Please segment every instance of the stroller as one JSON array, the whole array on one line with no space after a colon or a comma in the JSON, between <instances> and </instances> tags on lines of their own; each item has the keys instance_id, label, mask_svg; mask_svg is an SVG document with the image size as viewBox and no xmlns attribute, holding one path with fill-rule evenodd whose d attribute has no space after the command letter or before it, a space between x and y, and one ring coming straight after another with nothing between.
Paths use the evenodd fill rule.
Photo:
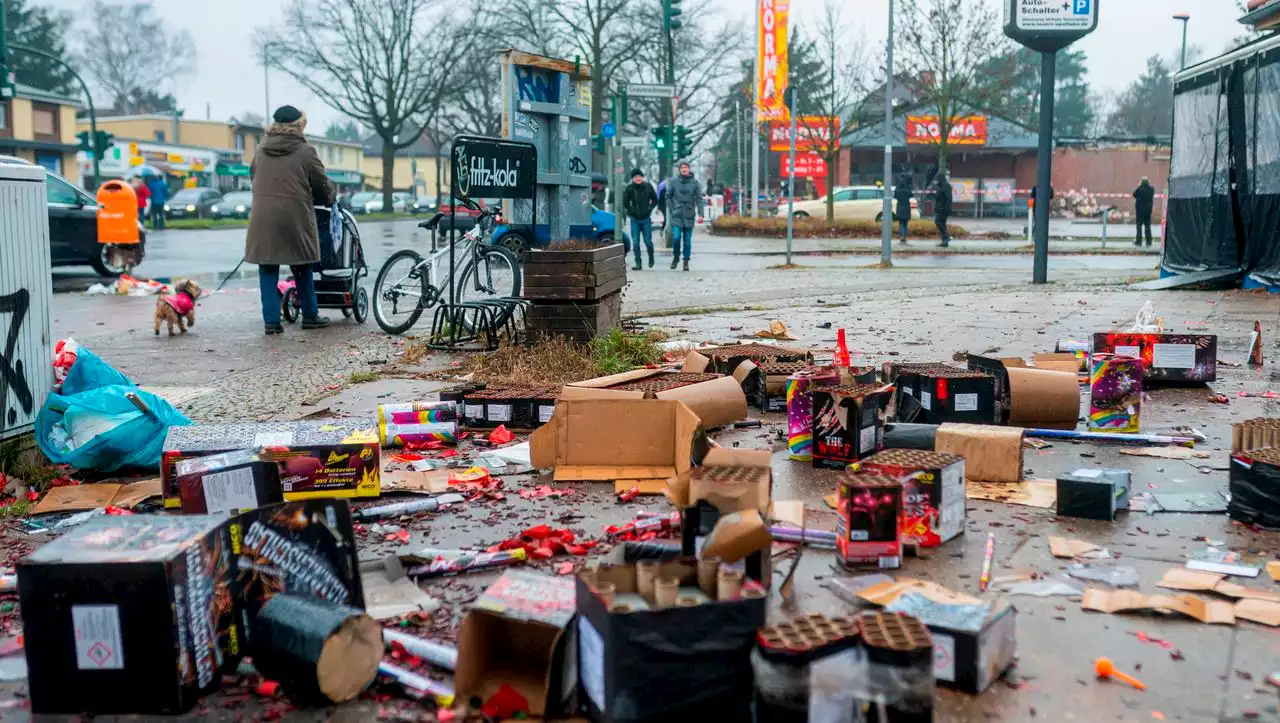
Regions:
<instances>
[{"instance_id":1,"label":"stroller","mask_svg":"<svg viewBox=\"0 0 1280 723\"><path fill-rule=\"evenodd\" d=\"M368 319L369 297L361 282L369 273L355 219L345 208L315 206L321 253L321 262L314 278L319 309L340 309L345 317L353 317L360 324ZM294 278L290 276L287 280L280 282L282 317L288 323L295 323L301 316L300 302Z\"/></svg>"}]
</instances>

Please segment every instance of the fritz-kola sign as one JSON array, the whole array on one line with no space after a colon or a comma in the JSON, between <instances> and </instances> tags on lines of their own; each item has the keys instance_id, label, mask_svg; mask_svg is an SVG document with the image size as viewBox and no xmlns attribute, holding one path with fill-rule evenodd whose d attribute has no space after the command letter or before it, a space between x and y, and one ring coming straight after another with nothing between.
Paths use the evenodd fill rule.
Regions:
<instances>
[{"instance_id":1,"label":"fritz-kola sign","mask_svg":"<svg viewBox=\"0 0 1280 723\"><path fill-rule=\"evenodd\" d=\"M455 142L452 157L452 174L455 181L455 191L461 198L527 198L533 195L537 169L536 150L528 144L497 139L485 139L474 137L465 137Z\"/></svg>"}]
</instances>

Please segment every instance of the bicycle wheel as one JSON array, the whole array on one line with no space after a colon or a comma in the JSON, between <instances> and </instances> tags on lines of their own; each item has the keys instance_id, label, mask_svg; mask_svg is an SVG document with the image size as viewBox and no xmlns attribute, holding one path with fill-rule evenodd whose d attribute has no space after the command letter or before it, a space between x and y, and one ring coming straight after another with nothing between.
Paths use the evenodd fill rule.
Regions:
<instances>
[{"instance_id":1,"label":"bicycle wheel","mask_svg":"<svg viewBox=\"0 0 1280 723\"><path fill-rule=\"evenodd\" d=\"M424 310L437 302L438 291L429 284L421 255L411 250L401 250L392 255L382 266L375 281L373 292L373 309L375 320L384 331L390 334L401 334L414 326Z\"/></svg>"},{"instance_id":2,"label":"bicycle wheel","mask_svg":"<svg viewBox=\"0 0 1280 723\"><path fill-rule=\"evenodd\" d=\"M487 245L478 250L477 255L469 261L456 281L456 294L459 303L482 301L505 297L518 297L521 289L521 269L516 255L506 248L499 246Z\"/></svg>"}]
</instances>

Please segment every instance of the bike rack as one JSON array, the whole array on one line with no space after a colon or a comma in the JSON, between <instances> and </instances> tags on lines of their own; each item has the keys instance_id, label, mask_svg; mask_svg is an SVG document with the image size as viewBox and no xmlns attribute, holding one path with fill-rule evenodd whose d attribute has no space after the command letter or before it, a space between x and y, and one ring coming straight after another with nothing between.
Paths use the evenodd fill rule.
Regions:
<instances>
[{"instance_id":1,"label":"bike rack","mask_svg":"<svg viewBox=\"0 0 1280 723\"><path fill-rule=\"evenodd\" d=\"M458 351L492 351L498 349L504 332L511 341L516 340L526 318L528 303L521 299L506 297L497 299L450 304L444 303L438 305L434 314L428 345L431 349Z\"/></svg>"}]
</instances>

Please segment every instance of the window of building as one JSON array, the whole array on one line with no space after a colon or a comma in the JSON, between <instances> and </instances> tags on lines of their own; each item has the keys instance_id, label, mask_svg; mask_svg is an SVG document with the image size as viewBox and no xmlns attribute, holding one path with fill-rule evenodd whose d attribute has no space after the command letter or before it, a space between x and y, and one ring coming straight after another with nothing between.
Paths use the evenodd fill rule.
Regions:
<instances>
[{"instance_id":1,"label":"window of building","mask_svg":"<svg viewBox=\"0 0 1280 723\"><path fill-rule=\"evenodd\" d=\"M340 164L344 161L344 155L345 149L340 146L337 149L337 159Z\"/></svg>"},{"instance_id":2,"label":"window of building","mask_svg":"<svg viewBox=\"0 0 1280 723\"><path fill-rule=\"evenodd\" d=\"M8 106L7 102L0 102L0 130L4 130L8 129Z\"/></svg>"},{"instance_id":3,"label":"window of building","mask_svg":"<svg viewBox=\"0 0 1280 723\"><path fill-rule=\"evenodd\" d=\"M235 149L238 150L243 151L245 147L245 139L244 134L238 132L235 136Z\"/></svg>"},{"instance_id":4,"label":"window of building","mask_svg":"<svg viewBox=\"0 0 1280 723\"><path fill-rule=\"evenodd\" d=\"M161 130L158 130L153 133L154 140L163 142L165 139L165 132Z\"/></svg>"},{"instance_id":5,"label":"window of building","mask_svg":"<svg viewBox=\"0 0 1280 723\"><path fill-rule=\"evenodd\" d=\"M33 107L32 116L32 123L33 133L38 136L56 136L58 131L56 117L56 111L48 108L40 107Z\"/></svg>"}]
</instances>

